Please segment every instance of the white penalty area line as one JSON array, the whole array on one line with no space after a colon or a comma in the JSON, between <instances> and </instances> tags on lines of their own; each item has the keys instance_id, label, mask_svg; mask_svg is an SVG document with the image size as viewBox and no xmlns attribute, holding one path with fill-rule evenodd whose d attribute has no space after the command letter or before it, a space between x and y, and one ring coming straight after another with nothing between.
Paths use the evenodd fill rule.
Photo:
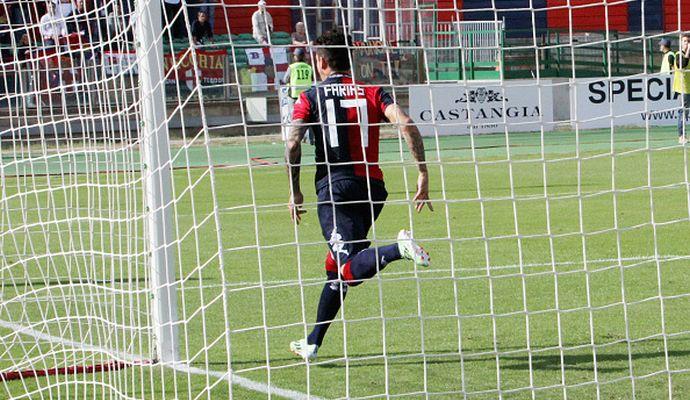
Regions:
<instances>
[{"instance_id":1,"label":"white penalty area line","mask_svg":"<svg viewBox=\"0 0 690 400\"><path fill-rule=\"evenodd\" d=\"M230 379L234 384L249 390L266 394L274 395L295 400L322 400L322 398L293 390L285 389L252 380L232 373ZM190 366L187 364L177 364L170 367L177 371L197 375L208 375L222 379L226 379L229 373L220 371L210 370L206 370L199 368Z\"/></svg>"},{"instance_id":2,"label":"white penalty area line","mask_svg":"<svg viewBox=\"0 0 690 400\"><path fill-rule=\"evenodd\" d=\"M321 398L294 390L285 389L264 383L252 380L230 372L207 370L201 368L193 367L185 363L171 364L173 365L163 364L168 367L178 372L191 374L194 375L211 376L223 379L229 378L233 384L252 391L281 397L292 400L322 400ZM12 330L13 332L51 343L72 347L80 351L91 351L100 353L104 353L113 358L123 360L134 365L152 365L143 361L147 359L139 355L99 347L51 335L26 326L7 321L0 320L0 327Z\"/></svg>"}]
</instances>

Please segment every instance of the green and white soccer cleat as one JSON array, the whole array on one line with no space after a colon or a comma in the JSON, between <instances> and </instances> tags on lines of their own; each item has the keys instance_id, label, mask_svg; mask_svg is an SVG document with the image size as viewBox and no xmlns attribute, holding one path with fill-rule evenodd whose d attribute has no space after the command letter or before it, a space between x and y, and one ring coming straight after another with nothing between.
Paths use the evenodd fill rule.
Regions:
<instances>
[{"instance_id":1,"label":"green and white soccer cleat","mask_svg":"<svg viewBox=\"0 0 690 400\"><path fill-rule=\"evenodd\" d=\"M314 361L317 357L318 345L314 344L308 344L306 339L299 339L301 340L290 342L290 350L295 354L301 357L306 361Z\"/></svg>"},{"instance_id":2,"label":"green and white soccer cleat","mask_svg":"<svg viewBox=\"0 0 690 400\"><path fill-rule=\"evenodd\" d=\"M429 267L430 263L430 256L425 250L414 241L410 232L406 230L401 230L398 235L397 240L398 248L402 257L402 258L414 261L417 266L425 267Z\"/></svg>"}]
</instances>

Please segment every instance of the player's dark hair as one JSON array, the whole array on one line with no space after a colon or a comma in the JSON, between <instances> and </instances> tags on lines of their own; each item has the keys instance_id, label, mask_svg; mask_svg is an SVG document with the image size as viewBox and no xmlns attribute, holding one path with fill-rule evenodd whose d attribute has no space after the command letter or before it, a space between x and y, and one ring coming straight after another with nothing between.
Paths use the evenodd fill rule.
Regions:
<instances>
[{"instance_id":1,"label":"player's dark hair","mask_svg":"<svg viewBox=\"0 0 690 400\"><path fill-rule=\"evenodd\" d=\"M348 43L351 43L351 39L349 35L345 35L342 31L334 29L332 31L325 33L315 40L315 45L320 46L317 50L317 54L326 60L330 68L337 72L350 72L350 60L349 51L347 47Z\"/></svg>"},{"instance_id":2,"label":"player's dark hair","mask_svg":"<svg viewBox=\"0 0 690 400\"><path fill-rule=\"evenodd\" d=\"M686 39L690 40L690 33L685 33L681 35L681 38L688 38Z\"/></svg>"}]
</instances>

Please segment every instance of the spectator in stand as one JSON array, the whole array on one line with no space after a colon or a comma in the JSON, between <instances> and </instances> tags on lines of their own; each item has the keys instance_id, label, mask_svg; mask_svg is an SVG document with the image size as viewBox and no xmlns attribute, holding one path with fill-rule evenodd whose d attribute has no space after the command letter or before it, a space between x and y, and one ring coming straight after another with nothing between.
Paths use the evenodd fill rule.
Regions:
<instances>
[{"instance_id":1,"label":"spectator in stand","mask_svg":"<svg viewBox=\"0 0 690 400\"><path fill-rule=\"evenodd\" d=\"M202 12L206 12L207 20L210 24L212 30L213 28L213 24L214 10L215 6L210 3L215 3L215 0L186 0L187 7L188 13L188 17L192 25L197 19L198 13Z\"/></svg>"},{"instance_id":2,"label":"spectator in stand","mask_svg":"<svg viewBox=\"0 0 690 400\"><path fill-rule=\"evenodd\" d=\"M92 0L90 4L92 10L95 12L94 17L94 25L93 23L94 30L93 34L95 42L101 42L107 40L108 24L108 15L110 10L107 5L107 0Z\"/></svg>"},{"instance_id":3,"label":"spectator in stand","mask_svg":"<svg viewBox=\"0 0 690 400\"><path fill-rule=\"evenodd\" d=\"M89 15L90 25L92 29L92 42L96 42L100 41L105 42L117 34L121 34L126 31L128 41L133 41L133 28L127 29L132 20L134 12L134 0L119 0L115 1L109 0L92 0L86 2L87 5L86 10Z\"/></svg>"},{"instance_id":4,"label":"spectator in stand","mask_svg":"<svg viewBox=\"0 0 690 400\"><path fill-rule=\"evenodd\" d=\"M28 25L27 21L31 20L29 7L27 3L17 3L10 6L9 15L9 19L10 27L15 31L15 40L19 43L29 43L29 37L26 28Z\"/></svg>"},{"instance_id":5,"label":"spectator in stand","mask_svg":"<svg viewBox=\"0 0 690 400\"><path fill-rule=\"evenodd\" d=\"M10 32L10 25L8 16L10 12L8 5L4 4L5 5L0 6L0 11L5 12L2 14L0 14L0 44L2 44L2 48L0 52L2 60L5 62L11 60L12 52L10 48L12 44L12 36Z\"/></svg>"},{"instance_id":6,"label":"spectator in stand","mask_svg":"<svg viewBox=\"0 0 690 400\"><path fill-rule=\"evenodd\" d=\"M200 7L199 10L205 12L207 16L208 21L212 31L213 31L214 27L215 10L216 4L215 6L216 0L205 0L206 5Z\"/></svg>"},{"instance_id":7,"label":"spectator in stand","mask_svg":"<svg viewBox=\"0 0 690 400\"><path fill-rule=\"evenodd\" d=\"M107 33L108 35L106 39L114 37L124 31L125 27L125 23L124 16L118 4L114 4L110 11L106 16L107 26Z\"/></svg>"},{"instance_id":8,"label":"spectator in stand","mask_svg":"<svg viewBox=\"0 0 690 400\"><path fill-rule=\"evenodd\" d=\"M29 33L26 29L28 25L27 21L31 21L29 3L15 3L9 7L9 25L12 30L13 28L14 43L11 45L16 46L16 57L22 60L26 58L26 50L30 43L30 38Z\"/></svg>"},{"instance_id":9,"label":"spectator in stand","mask_svg":"<svg viewBox=\"0 0 690 400\"><path fill-rule=\"evenodd\" d=\"M173 38L185 37L185 25L184 16L179 12L182 6L181 4L181 0L164 0L164 7L165 5L163 16L163 27L169 29Z\"/></svg>"},{"instance_id":10,"label":"spectator in stand","mask_svg":"<svg viewBox=\"0 0 690 400\"><path fill-rule=\"evenodd\" d=\"M94 12L90 12L86 9L84 0L76 0L74 10L69 18L68 29L68 33L79 35L78 37L79 43L85 44L89 44L95 40L98 40L97 30L97 24L94 18L95 14ZM85 60L90 60L95 54L92 47L88 46L84 49L83 56Z\"/></svg>"},{"instance_id":11,"label":"spectator in stand","mask_svg":"<svg viewBox=\"0 0 690 400\"><path fill-rule=\"evenodd\" d=\"M54 12L58 17L66 18L70 16L73 12L75 7L72 0L52 0L55 6Z\"/></svg>"},{"instance_id":12,"label":"spectator in stand","mask_svg":"<svg viewBox=\"0 0 690 400\"><path fill-rule=\"evenodd\" d=\"M292 40L292 44L296 46L307 46L308 42L306 34L305 26L303 22L298 22L295 26L295 31L291 35Z\"/></svg>"},{"instance_id":13,"label":"spectator in stand","mask_svg":"<svg viewBox=\"0 0 690 400\"><path fill-rule=\"evenodd\" d=\"M55 14L55 7L52 2L48 2L46 12L40 19L40 28L39 28L43 43L47 46L54 46L59 42L59 38L67 34L67 28L65 19Z\"/></svg>"},{"instance_id":14,"label":"spectator in stand","mask_svg":"<svg viewBox=\"0 0 690 400\"><path fill-rule=\"evenodd\" d=\"M257 43L262 44L269 44L271 34L273 33L274 27L272 18L270 14L266 9L266 0L260 0L258 3L258 9L252 16L252 28L253 36Z\"/></svg>"},{"instance_id":15,"label":"spectator in stand","mask_svg":"<svg viewBox=\"0 0 690 400\"><path fill-rule=\"evenodd\" d=\"M89 18L90 18L85 9L83 0L75 0L75 7L69 19L68 30L69 33L80 33L87 42L90 33Z\"/></svg>"},{"instance_id":16,"label":"spectator in stand","mask_svg":"<svg viewBox=\"0 0 690 400\"><path fill-rule=\"evenodd\" d=\"M201 4L206 0L186 0L187 10L187 16L190 22L190 26L193 26L194 22L197 21L197 16L199 11L201 11Z\"/></svg>"},{"instance_id":17,"label":"spectator in stand","mask_svg":"<svg viewBox=\"0 0 690 400\"><path fill-rule=\"evenodd\" d=\"M209 22L208 21L208 16L205 11L198 11L197 16L197 20L193 22L191 31L193 40L195 44L203 44L208 40L209 42L213 42L213 33Z\"/></svg>"},{"instance_id":18,"label":"spectator in stand","mask_svg":"<svg viewBox=\"0 0 690 400\"><path fill-rule=\"evenodd\" d=\"M10 28L11 28L9 20L9 16L11 12L12 5L1 4L0 7L0 43L7 45L11 43Z\"/></svg>"}]
</instances>

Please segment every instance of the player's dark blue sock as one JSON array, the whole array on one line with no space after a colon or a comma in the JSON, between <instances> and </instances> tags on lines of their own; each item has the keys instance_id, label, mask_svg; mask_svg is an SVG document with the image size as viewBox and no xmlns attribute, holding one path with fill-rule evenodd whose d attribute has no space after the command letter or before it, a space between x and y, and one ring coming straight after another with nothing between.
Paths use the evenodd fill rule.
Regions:
<instances>
[{"instance_id":1,"label":"player's dark blue sock","mask_svg":"<svg viewBox=\"0 0 690 400\"><path fill-rule=\"evenodd\" d=\"M376 248L369 248L357 253L355 257L343 266L343 277L354 284L372 277L390 262L401 259L401 255L396 244ZM321 345L324 337L332 321L337 314L342 304L341 299L341 289L343 301L347 293L347 285L338 281L337 273L327 272L329 281L324 285L319 302L315 327L307 338L307 343Z\"/></svg>"},{"instance_id":2,"label":"player's dark blue sock","mask_svg":"<svg viewBox=\"0 0 690 400\"><path fill-rule=\"evenodd\" d=\"M318 305L316 324L307 339L308 344L314 344L321 346L324 337L332 321L337 314L341 306L341 289L343 301L347 293L347 285L338 280L337 274L329 272L328 275L329 282L324 285Z\"/></svg>"},{"instance_id":3,"label":"player's dark blue sock","mask_svg":"<svg viewBox=\"0 0 690 400\"><path fill-rule=\"evenodd\" d=\"M368 248L356 254L349 264L349 272L353 280L359 281L371 278L379 271L384 269L388 263L401 259L401 255L397 243L377 248ZM349 278L346 265L343 275Z\"/></svg>"}]
</instances>

